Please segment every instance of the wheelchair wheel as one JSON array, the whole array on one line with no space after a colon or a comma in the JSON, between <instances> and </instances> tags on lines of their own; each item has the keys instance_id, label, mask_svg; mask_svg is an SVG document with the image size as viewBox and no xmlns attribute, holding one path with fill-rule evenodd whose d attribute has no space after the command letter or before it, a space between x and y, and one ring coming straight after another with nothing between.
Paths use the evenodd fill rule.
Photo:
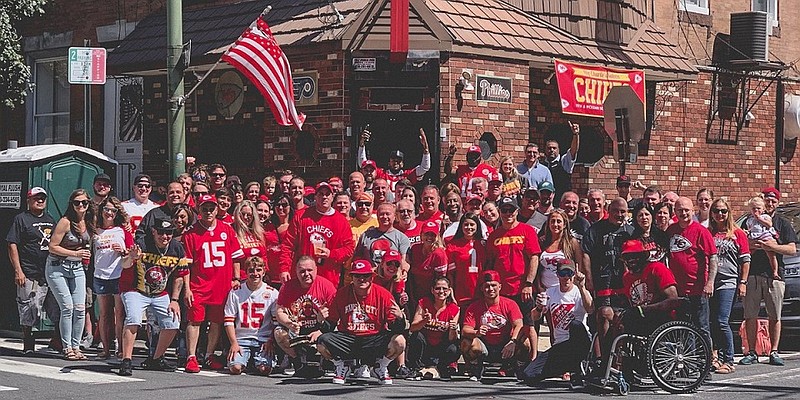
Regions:
<instances>
[{"instance_id":1,"label":"wheelchair wheel","mask_svg":"<svg viewBox=\"0 0 800 400\"><path fill-rule=\"evenodd\" d=\"M693 325L683 321L671 321L661 326L652 333L648 340L648 352L647 363L653 380L660 388L670 393L677 394L689 393L693 392L703 384L710 371L711 350L709 341Z\"/></svg>"}]
</instances>

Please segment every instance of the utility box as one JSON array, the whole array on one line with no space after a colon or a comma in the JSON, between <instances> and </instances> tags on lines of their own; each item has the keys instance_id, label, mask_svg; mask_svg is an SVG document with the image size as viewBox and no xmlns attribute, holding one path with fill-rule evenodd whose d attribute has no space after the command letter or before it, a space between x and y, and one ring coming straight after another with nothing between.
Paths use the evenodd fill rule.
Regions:
<instances>
[{"instance_id":1,"label":"utility box","mask_svg":"<svg viewBox=\"0 0 800 400\"><path fill-rule=\"evenodd\" d=\"M77 188L84 188L91 198L94 176L100 173L105 173L112 177L116 176L117 162L101 153L85 147L62 144L27 146L0 151L0 220L0 234L3 242L0 248L0 309L5 311L0 313L0 330L18 330L18 320L16 302L16 290L13 277L13 272L8 255L8 249L5 239L13 219L17 214L27 209L26 200L27 191L32 187L39 186L45 189L48 195L47 212L57 221L66 211L70 194Z\"/></svg>"}]
</instances>

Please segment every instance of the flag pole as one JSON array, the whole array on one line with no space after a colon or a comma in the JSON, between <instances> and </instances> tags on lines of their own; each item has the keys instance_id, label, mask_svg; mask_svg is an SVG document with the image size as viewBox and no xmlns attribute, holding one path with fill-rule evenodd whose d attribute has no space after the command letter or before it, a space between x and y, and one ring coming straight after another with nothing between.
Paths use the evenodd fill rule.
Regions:
<instances>
[{"instance_id":1,"label":"flag pole","mask_svg":"<svg viewBox=\"0 0 800 400\"><path fill-rule=\"evenodd\" d=\"M226 50L204 75L200 78L190 90L184 95L179 97L177 100L179 107L183 106L185 102L195 91L218 65L220 64L224 55L228 53L228 50ZM256 24L258 20L264 17L267 13L271 11L272 7L270 4L262 12L256 20L252 22L248 28L249 29L253 28ZM241 33L238 39L241 38Z\"/></svg>"}]
</instances>

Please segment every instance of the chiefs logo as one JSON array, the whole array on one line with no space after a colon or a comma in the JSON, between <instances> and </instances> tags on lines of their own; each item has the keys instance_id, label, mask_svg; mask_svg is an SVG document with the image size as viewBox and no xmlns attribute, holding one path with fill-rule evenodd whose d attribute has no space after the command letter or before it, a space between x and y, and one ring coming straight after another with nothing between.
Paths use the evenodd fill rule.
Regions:
<instances>
[{"instance_id":1,"label":"chiefs logo","mask_svg":"<svg viewBox=\"0 0 800 400\"><path fill-rule=\"evenodd\" d=\"M496 313L492 311L486 311L481 317L480 321L481 325L485 325L490 329L500 329L506 325L508 321L506 317L500 314Z\"/></svg>"},{"instance_id":2,"label":"chiefs logo","mask_svg":"<svg viewBox=\"0 0 800 400\"><path fill-rule=\"evenodd\" d=\"M370 250L370 255L374 264L379 264L383 261L383 257L391 248L391 243L386 239L379 239L372 243Z\"/></svg>"},{"instance_id":3,"label":"chiefs logo","mask_svg":"<svg viewBox=\"0 0 800 400\"><path fill-rule=\"evenodd\" d=\"M166 286L167 280L167 276L164 272L160 267L154 267L147 270L144 275L144 282L147 287L153 292L157 292L163 290Z\"/></svg>"},{"instance_id":4,"label":"chiefs logo","mask_svg":"<svg viewBox=\"0 0 800 400\"><path fill-rule=\"evenodd\" d=\"M690 248L692 244L689 240L682 236L676 234L671 237L669 242L670 250L673 253L682 252Z\"/></svg>"},{"instance_id":5,"label":"chiefs logo","mask_svg":"<svg viewBox=\"0 0 800 400\"><path fill-rule=\"evenodd\" d=\"M359 307L355 307L352 311L350 315L351 322L354 324L365 323L368 319L368 315L362 311Z\"/></svg>"}]
</instances>

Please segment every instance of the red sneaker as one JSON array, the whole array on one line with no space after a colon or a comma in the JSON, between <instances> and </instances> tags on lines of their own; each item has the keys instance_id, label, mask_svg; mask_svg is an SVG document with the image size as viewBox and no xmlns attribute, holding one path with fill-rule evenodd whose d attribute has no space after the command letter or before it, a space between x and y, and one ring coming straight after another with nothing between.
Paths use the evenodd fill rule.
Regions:
<instances>
[{"instance_id":1,"label":"red sneaker","mask_svg":"<svg viewBox=\"0 0 800 400\"><path fill-rule=\"evenodd\" d=\"M212 370L221 370L225 368L225 364L219 361L219 360L216 355L207 355L205 362L205 366Z\"/></svg>"},{"instance_id":2,"label":"red sneaker","mask_svg":"<svg viewBox=\"0 0 800 400\"><path fill-rule=\"evenodd\" d=\"M187 360L185 367L185 372L190 373L199 373L201 369L201 368L197 360L196 356L190 356Z\"/></svg>"}]
</instances>

